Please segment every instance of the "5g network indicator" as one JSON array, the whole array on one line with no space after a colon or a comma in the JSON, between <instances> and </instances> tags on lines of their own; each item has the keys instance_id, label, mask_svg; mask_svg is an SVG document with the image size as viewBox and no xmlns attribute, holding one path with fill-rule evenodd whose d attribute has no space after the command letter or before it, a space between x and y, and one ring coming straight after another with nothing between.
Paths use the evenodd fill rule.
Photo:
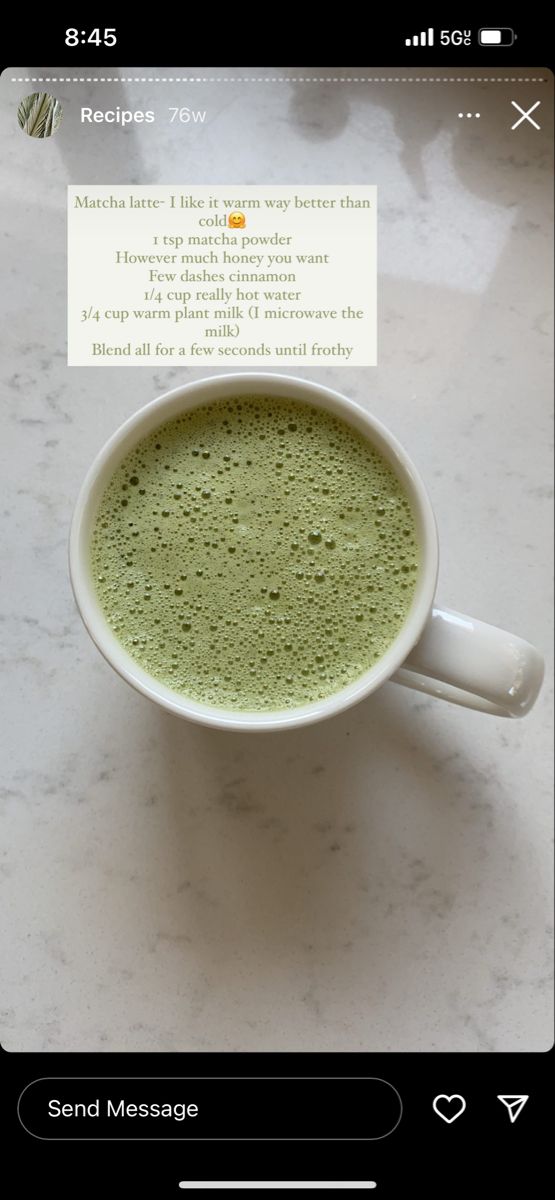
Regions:
<instances>
[{"instance_id":1,"label":"5g network indicator","mask_svg":"<svg viewBox=\"0 0 555 1200\"><path fill-rule=\"evenodd\" d=\"M507 27L498 27L496 28L479 28L477 35L477 41L479 45L490 48L510 46L514 43L516 36L513 30ZM438 37L438 44L442 46L471 46L473 38L471 30L440 30ZM430 47L434 46L436 38L434 29L430 27L405 38L405 46L415 48Z\"/></svg>"}]
</instances>

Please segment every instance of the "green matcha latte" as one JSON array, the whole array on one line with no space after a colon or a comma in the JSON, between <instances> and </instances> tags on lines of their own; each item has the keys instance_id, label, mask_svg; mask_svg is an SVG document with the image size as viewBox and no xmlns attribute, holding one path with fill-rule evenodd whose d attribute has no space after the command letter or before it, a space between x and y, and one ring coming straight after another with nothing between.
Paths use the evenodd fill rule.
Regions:
<instances>
[{"instance_id":1,"label":"green matcha latte","mask_svg":"<svg viewBox=\"0 0 555 1200\"><path fill-rule=\"evenodd\" d=\"M355 680L385 653L408 616L417 576L418 550L414 517L406 492L382 455L355 429L327 411L295 401L258 395L215 401L168 421L138 443L116 470L101 499L91 543L93 580L105 618L124 648L151 676L195 701L235 710L286 710L330 696Z\"/></svg>"}]
</instances>

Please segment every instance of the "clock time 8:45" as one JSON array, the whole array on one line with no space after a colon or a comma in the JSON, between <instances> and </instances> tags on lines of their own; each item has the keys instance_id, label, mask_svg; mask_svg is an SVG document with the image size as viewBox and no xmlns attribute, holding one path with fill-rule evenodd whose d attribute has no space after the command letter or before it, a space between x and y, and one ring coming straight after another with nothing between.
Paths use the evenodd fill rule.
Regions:
<instances>
[{"instance_id":1,"label":"clock time 8:45","mask_svg":"<svg viewBox=\"0 0 555 1200\"><path fill-rule=\"evenodd\" d=\"M117 43L116 28L106 28L103 30L96 28L92 29L88 34L86 30L80 30L74 28L70 28L65 31L65 43L68 47L86 44L91 44L109 46L113 46Z\"/></svg>"}]
</instances>

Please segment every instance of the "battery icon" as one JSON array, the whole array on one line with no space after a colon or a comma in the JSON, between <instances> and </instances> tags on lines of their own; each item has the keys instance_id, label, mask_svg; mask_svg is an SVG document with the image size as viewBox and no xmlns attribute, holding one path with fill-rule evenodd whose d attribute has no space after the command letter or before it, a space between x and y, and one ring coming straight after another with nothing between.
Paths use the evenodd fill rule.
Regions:
<instances>
[{"instance_id":1,"label":"battery icon","mask_svg":"<svg viewBox=\"0 0 555 1200\"><path fill-rule=\"evenodd\" d=\"M505 27L499 28L481 28L478 33L478 40L480 45L490 47L494 47L498 46L502 47L512 45L515 40L515 34L512 28Z\"/></svg>"}]
</instances>

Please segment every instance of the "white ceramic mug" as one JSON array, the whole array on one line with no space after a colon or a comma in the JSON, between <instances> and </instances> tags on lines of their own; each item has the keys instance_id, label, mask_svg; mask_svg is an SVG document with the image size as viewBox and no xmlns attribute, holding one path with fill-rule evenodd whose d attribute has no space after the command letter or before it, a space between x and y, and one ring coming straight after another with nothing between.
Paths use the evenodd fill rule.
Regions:
<instances>
[{"instance_id":1,"label":"white ceramic mug","mask_svg":"<svg viewBox=\"0 0 555 1200\"><path fill-rule=\"evenodd\" d=\"M281 729L305 725L341 712L389 680L495 716L521 717L533 706L543 679L543 659L533 646L517 636L434 603L438 566L438 541L434 516L424 484L404 449L382 423L340 393L299 378L268 373L222 374L193 382L162 395L138 411L115 432L93 462L79 493L70 532L70 574L76 602L87 630L107 661L136 689L175 714L215 727L246 731ZM415 516L420 552L420 564L411 608L402 628L383 656L352 683L324 699L281 711L250 712L213 707L191 700L149 675L127 652L108 625L96 596L90 565L90 539L100 499L117 466L134 445L156 427L180 413L216 399L240 395L284 396L329 410L359 430L386 457L409 496Z\"/></svg>"}]
</instances>

